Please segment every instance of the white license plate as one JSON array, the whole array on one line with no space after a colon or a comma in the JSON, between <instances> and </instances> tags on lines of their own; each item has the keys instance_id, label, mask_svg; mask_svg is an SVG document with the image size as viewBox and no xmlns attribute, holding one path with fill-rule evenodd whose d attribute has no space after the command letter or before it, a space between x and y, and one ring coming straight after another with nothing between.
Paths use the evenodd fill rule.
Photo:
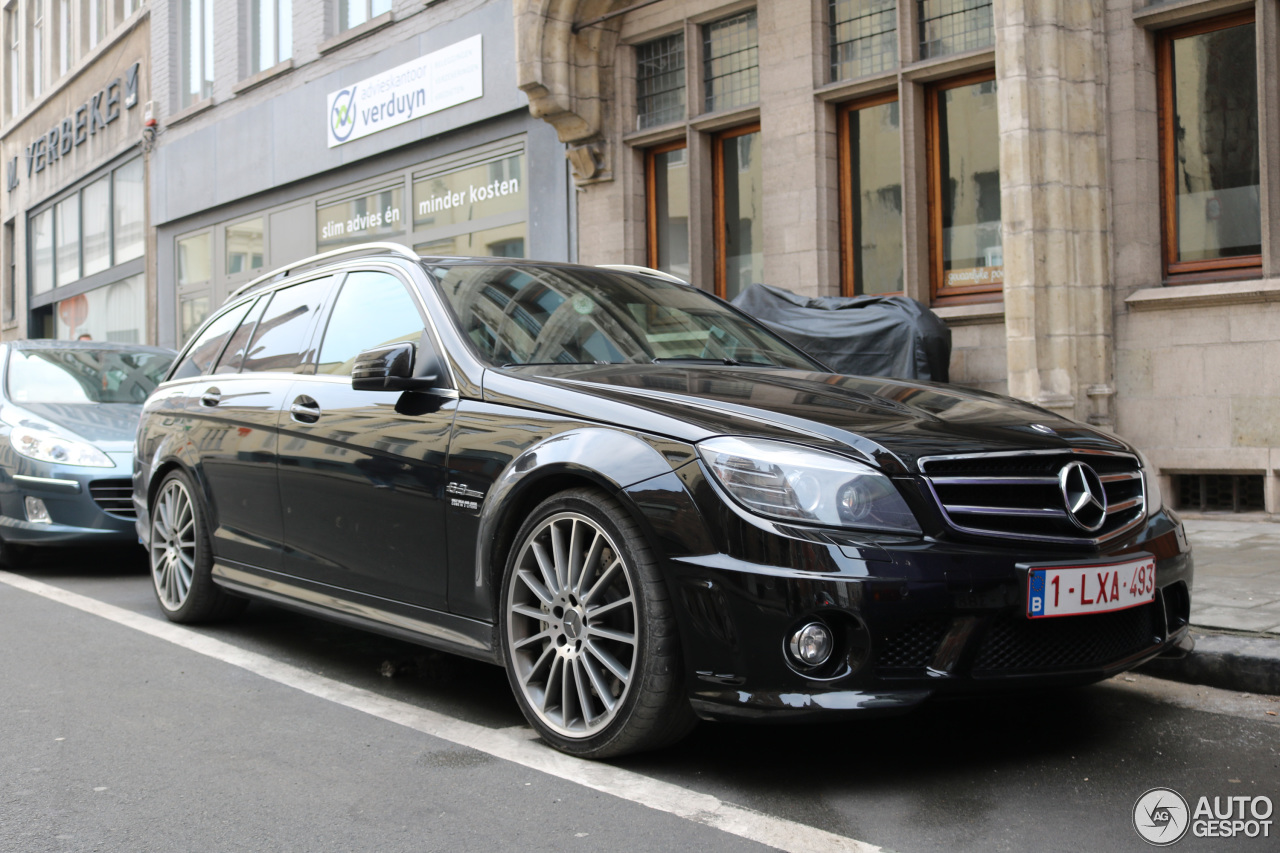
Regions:
<instances>
[{"instance_id":1,"label":"white license plate","mask_svg":"<svg viewBox=\"0 0 1280 853\"><path fill-rule=\"evenodd\" d=\"M1039 567L1029 568L1027 614L1031 619L1115 611L1137 606L1153 601L1156 589L1155 559L1151 556L1115 564Z\"/></svg>"}]
</instances>

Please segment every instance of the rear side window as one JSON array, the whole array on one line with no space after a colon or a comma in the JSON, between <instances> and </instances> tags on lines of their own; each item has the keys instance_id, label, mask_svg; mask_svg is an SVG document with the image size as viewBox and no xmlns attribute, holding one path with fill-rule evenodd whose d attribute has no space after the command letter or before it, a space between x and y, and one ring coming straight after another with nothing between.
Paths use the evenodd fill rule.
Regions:
<instances>
[{"instance_id":1,"label":"rear side window","mask_svg":"<svg viewBox=\"0 0 1280 853\"><path fill-rule=\"evenodd\" d=\"M268 299L259 299L231 336L213 372L218 373L234 373L240 370L250 337L253 333L264 308L267 303Z\"/></svg>"},{"instance_id":2,"label":"rear side window","mask_svg":"<svg viewBox=\"0 0 1280 853\"><path fill-rule=\"evenodd\" d=\"M181 379L197 376L207 372L222 351L232 333L241 323L253 303L249 302L228 311L212 321L189 348L170 378Z\"/></svg>"},{"instance_id":3,"label":"rear side window","mask_svg":"<svg viewBox=\"0 0 1280 853\"><path fill-rule=\"evenodd\" d=\"M309 343L315 313L326 296L332 277L325 277L276 291L257 326L243 365L243 372L291 372L303 364L309 354L303 350Z\"/></svg>"},{"instance_id":4,"label":"rear side window","mask_svg":"<svg viewBox=\"0 0 1280 853\"><path fill-rule=\"evenodd\" d=\"M399 279L389 273L368 271L348 275L332 312L320 351L317 373L336 375L350 375L355 359L360 352L386 344L418 341L424 328L415 301Z\"/></svg>"}]
</instances>

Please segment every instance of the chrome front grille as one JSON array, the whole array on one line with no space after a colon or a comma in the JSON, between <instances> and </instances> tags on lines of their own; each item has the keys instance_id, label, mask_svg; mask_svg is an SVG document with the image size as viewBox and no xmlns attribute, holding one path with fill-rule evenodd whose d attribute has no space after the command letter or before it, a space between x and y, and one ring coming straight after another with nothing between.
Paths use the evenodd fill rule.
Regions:
<instances>
[{"instance_id":1,"label":"chrome front grille","mask_svg":"<svg viewBox=\"0 0 1280 853\"><path fill-rule=\"evenodd\" d=\"M104 512L117 517L128 519L136 519L136 512L132 497L132 483L130 479L94 480L89 485L89 491L94 501Z\"/></svg>"},{"instance_id":2,"label":"chrome front grille","mask_svg":"<svg viewBox=\"0 0 1280 853\"><path fill-rule=\"evenodd\" d=\"M1069 544L1099 544L1123 535L1145 520L1145 502L1142 472L1134 455L1108 452L1031 451L963 456L933 457L920 460L921 470L948 524L959 532L989 537ZM1106 497L1106 514L1097 530L1088 530L1073 521L1060 480L1063 470L1074 462L1081 463L1096 473Z\"/></svg>"}]
</instances>

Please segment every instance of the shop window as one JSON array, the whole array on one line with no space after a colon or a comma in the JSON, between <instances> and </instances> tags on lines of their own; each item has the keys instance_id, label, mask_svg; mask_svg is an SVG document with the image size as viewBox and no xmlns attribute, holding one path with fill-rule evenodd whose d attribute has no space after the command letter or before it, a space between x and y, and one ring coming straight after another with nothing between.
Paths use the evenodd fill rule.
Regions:
<instances>
[{"instance_id":1,"label":"shop window","mask_svg":"<svg viewBox=\"0 0 1280 853\"><path fill-rule=\"evenodd\" d=\"M4 254L5 258L3 296L3 320L7 323L16 319L16 222L12 219L4 224Z\"/></svg>"},{"instance_id":2,"label":"shop window","mask_svg":"<svg viewBox=\"0 0 1280 853\"><path fill-rule=\"evenodd\" d=\"M763 196L759 124L724 132L716 137L713 152L713 175L715 207L716 265L715 273L716 293L725 299L732 299L750 284L763 281Z\"/></svg>"},{"instance_id":3,"label":"shop window","mask_svg":"<svg viewBox=\"0 0 1280 853\"><path fill-rule=\"evenodd\" d=\"M191 295L179 295L179 338L183 341L187 340L190 336L208 316L210 312L210 298L207 293Z\"/></svg>"},{"instance_id":4,"label":"shop window","mask_svg":"<svg viewBox=\"0 0 1280 853\"><path fill-rule=\"evenodd\" d=\"M212 235L206 232L177 241L178 285L183 286L208 282L212 277Z\"/></svg>"},{"instance_id":5,"label":"shop window","mask_svg":"<svg viewBox=\"0 0 1280 853\"><path fill-rule=\"evenodd\" d=\"M1168 276L1199 278L1254 272L1261 266L1261 210L1256 35L1252 12L1170 30L1161 36L1158 55L1165 267Z\"/></svg>"},{"instance_id":6,"label":"shop window","mask_svg":"<svg viewBox=\"0 0 1280 853\"><path fill-rule=\"evenodd\" d=\"M179 12L180 32L178 62L181 80L179 110L212 96L213 86L213 14L214 0L181 0Z\"/></svg>"},{"instance_id":7,"label":"shop window","mask_svg":"<svg viewBox=\"0 0 1280 853\"><path fill-rule=\"evenodd\" d=\"M54 208L55 266L55 286L63 286L80 279L80 218L79 199L76 194L56 204Z\"/></svg>"},{"instance_id":8,"label":"shop window","mask_svg":"<svg viewBox=\"0 0 1280 853\"><path fill-rule=\"evenodd\" d=\"M928 90L929 212L933 298L968 297L1001 292L1003 284L1003 267L996 84L991 72L942 83Z\"/></svg>"},{"instance_id":9,"label":"shop window","mask_svg":"<svg viewBox=\"0 0 1280 853\"><path fill-rule=\"evenodd\" d=\"M83 218L83 274L87 276L106 270L111 266L111 249L110 232L112 208L110 198L110 175L106 175L85 187L81 195ZM59 268L61 271L61 258L59 258Z\"/></svg>"},{"instance_id":10,"label":"shop window","mask_svg":"<svg viewBox=\"0 0 1280 853\"><path fill-rule=\"evenodd\" d=\"M317 211L317 247L319 251L375 240L385 240L405 233L403 214L404 187L398 185L321 207ZM464 203L457 199L457 207Z\"/></svg>"},{"instance_id":11,"label":"shop window","mask_svg":"<svg viewBox=\"0 0 1280 853\"><path fill-rule=\"evenodd\" d=\"M842 263L842 292L846 295L898 293L904 290L904 268L901 137L899 104L895 96L886 96L845 106L839 128L840 136Z\"/></svg>"},{"instance_id":12,"label":"shop window","mask_svg":"<svg viewBox=\"0 0 1280 853\"><path fill-rule=\"evenodd\" d=\"M683 120L686 114L685 101L685 63L684 34L681 32L636 46L637 64L637 127L643 129Z\"/></svg>"},{"instance_id":13,"label":"shop window","mask_svg":"<svg viewBox=\"0 0 1280 853\"><path fill-rule=\"evenodd\" d=\"M527 229L527 199L524 175L524 154L511 154L463 168L414 178L412 188L414 248L422 254L440 256L524 257L526 253Z\"/></svg>"},{"instance_id":14,"label":"shop window","mask_svg":"<svg viewBox=\"0 0 1280 853\"><path fill-rule=\"evenodd\" d=\"M145 337L144 323L146 314L144 276L139 274L57 302L54 313L55 337L66 340L89 340L122 343L141 343Z\"/></svg>"},{"instance_id":15,"label":"shop window","mask_svg":"<svg viewBox=\"0 0 1280 853\"><path fill-rule=\"evenodd\" d=\"M107 7L106 0L82 0L82 25L84 33L84 42L87 50L93 49L105 38L107 25Z\"/></svg>"},{"instance_id":16,"label":"shop window","mask_svg":"<svg viewBox=\"0 0 1280 853\"><path fill-rule=\"evenodd\" d=\"M250 0L250 74L258 73L291 57L292 43L292 0Z\"/></svg>"},{"instance_id":17,"label":"shop window","mask_svg":"<svg viewBox=\"0 0 1280 853\"><path fill-rule=\"evenodd\" d=\"M831 81L852 79L893 69L898 64L897 0L829 0Z\"/></svg>"},{"instance_id":18,"label":"shop window","mask_svg":"<svg viewBox=\"0 0 1280 853\"><path fill-rule=\"evenodd\" d=\"M4 9L5 43L5 67L8 79L5 94L4 112L6 117L11 117L17 113L21 104L21 87L20 58L21 32L19 27L18 8L17 3L11 3Z\"/></svg>"},{"instance_id":19,"label":"shop window","mask_svg":"<svg viewBox=\"0 0 1280 853\"><path fill-rule=\"evenodd\" d=\"M758 65L758 40L756 11L752 10L703 26L704 56L704 85L705 111L712 112L755 104L759 98Z\"/></svg>"},{"instance_id":20,"label":"shop window","mask_svg":"<svg viewBox=\"0 0 1280 853\"><path fill-rule=\"evenodd\" d=\"M918 0L918 17L920 33L920 59L927 59L991 46L994 41L993 12L991 0Z\"/></svg>"},{"instance_id":21,"label":"shop window","mask_svg":"<svg viewBox=\"0 0 1280 853\"><path fill-rule=\"evenodd\" d=\"M31 274L32 290L35 295L51 291L54 286L54 212L52 208L47 209L34 215L30 220L31 264Z\"/></svg>"},{"instance_id":22,"label":"shop window","mask_svg":"<svg viewBox=\"0 0 1280 853\"><path fill-rule=\"evenodd\" d=\"M688 152L684 140L679 142L653 148L646 152L646 181L648 264L652 267L686 279L690 278L689 233L689 216L690 212Z\"/></svg>"},{"instance_id":23,"label":"shop window","mask_svg":"<svg viewBox=\"0 0 1280 853\"><path fill-rule=\"evenodd\" d=\"M113 229L114 263L118 264L143 256L145 251L145 208L143 162L139 156L114 170L113 189Z\"/></svg>"},{"instance_id":24,"label":"shop window","mask_svg":"<svg viewBox=\"0 0 1280 853\"><path fill-rule=\"evenodd\" d=\"M33 99L39 96L43 90L44 36L44 0L29 0L27 9L28 13L29 30L28 49L29 53L28 74L30 89L30 95Z\"/></svg>"},{"instance_id":25,"label":"shop window","mask_svg":"<svg viewBox=\"0 0 1280 853\"><path fill-rule=\"evenodd\" d=\"M338 28L339 32L350 29L391 10L391 0L338 0Z\"/></svg>"},{"instance_id":26,"label":"shop window","mask_svg":"<svg viewBox=\"0 0 1280 853\"><path fill-rule=\"evenodd\" d=\"M264 266L264 219L260 217L227 226L225 230L225 272L228 277L260 269Z\"/></svg>"}]
</instances>

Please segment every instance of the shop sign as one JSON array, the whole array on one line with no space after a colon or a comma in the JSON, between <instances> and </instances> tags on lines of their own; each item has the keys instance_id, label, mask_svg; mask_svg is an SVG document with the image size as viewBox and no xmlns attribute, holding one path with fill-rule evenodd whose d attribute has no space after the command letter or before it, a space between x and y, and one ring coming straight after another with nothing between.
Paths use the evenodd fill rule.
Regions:
<instances>
[{"instance_id":1,"label":"shop sign","mask_svg":"<svg viewBox=\"0 0 1280 853\"><path fill-rule=\"evenodd\" d=\"M136 62L127 69L123 78L117 77L69 115L57 122L46 132L25 148L25 165L27 178L37 174L71 152L120 117L122 98L125 109L132 109L138 102L138 90L140 63ZM11 192L19 183L19 159L14 156L7 165L7 189Z\"/></svg>"},{"instance_id":2,"label":"shop sign","mask_svg":"<svg viewBox=\"0 0 1280 853\"><path fill-rule=\"evenodd\" d=\"M483 96L483 87L481 34L469 38L329 94L327 102L328 147L334 147Z\"/></svg>"},{"instance_id":3,"label":"shop sign","mask_svg":"<svg viewBox=\"0 0 1280 853\"><path fill-rule=\"evenodd\" d=\"M414 227L432 227L460 223L524 208L525 202L522 190L523 155L514 155L453 172L416 181L413 186Z\"/></svg>"}]
</instances>

